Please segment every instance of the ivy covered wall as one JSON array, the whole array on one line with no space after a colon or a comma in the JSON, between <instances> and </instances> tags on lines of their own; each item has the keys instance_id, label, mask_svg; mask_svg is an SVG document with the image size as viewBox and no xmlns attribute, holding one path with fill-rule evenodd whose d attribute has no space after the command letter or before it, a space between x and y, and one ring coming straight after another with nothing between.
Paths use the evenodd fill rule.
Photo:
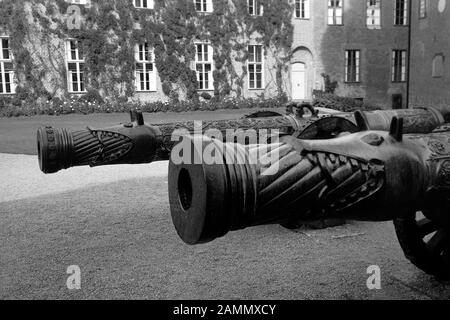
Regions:
<instances>
[{"instance_id":1,"label":"ivy covered wall","mask_svg":"<svg viewBox=\"0 0 450 320\"><path fill-rule=\"evenodd\" d=\"M196 13L193 1L185 0L155 0L154 10L136 9L130 0L92 0L90 6L80 6L82 21L80 29L69 29L66 21L71 18L67 13L68 4L63 0L2 0L0 4L0 35L10 36L17 82L16 97L22 100L48 99L68 97L65 58L65 39L76 38L82 40L88 81L86 85L87 96L97 99L131 100L152 97L150 99L199 100L196 75L193 66L195 55L194 41L209 41L214 50L214 89L208 92L214 100L229 96L272 96L285 94L287 75L293 36L293 27L291 23L293 8L289 0L259 0L264 7L263 16L252 16L248 14L247 1L239 0L213 0L213 13ZM158 74L158 87L156 93L136 93L134 82L134 44L147 42L154 48L155 64ZM248 44L263 44L265 59L264 71L265 79L263 89L254 91L247 88L247 70L246 65Z\"/></svg>"}]
</instances>

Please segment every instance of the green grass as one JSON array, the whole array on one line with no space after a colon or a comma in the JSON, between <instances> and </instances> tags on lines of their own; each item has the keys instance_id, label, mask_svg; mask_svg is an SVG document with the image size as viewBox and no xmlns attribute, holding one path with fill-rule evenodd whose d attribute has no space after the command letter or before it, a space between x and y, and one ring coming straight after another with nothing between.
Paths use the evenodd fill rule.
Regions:
<instances>
[{"instance_id":1,"label":"green grass","mask_svg":"<svg viewBox=\"0 0 450 320\"><path fill-rule=\"evenodd\" d=\"M116 113L112 114L92 114L86 115L72 114L60 116L43 116L8 118L0 118L0 153L25 154L32 155L36 155L36 132L39 127L47 125L75 130L84 128L88 126L99 128L106 127L123 122L129 121L129 115L124 113ZM243 115L258 111L254 109L241 109L237 110L227 110L209 111L178 113L153 113L143 114L147 124L155 124L176 121L203 120L216 120L240 118Z\"/></svg>"}]
</instances>

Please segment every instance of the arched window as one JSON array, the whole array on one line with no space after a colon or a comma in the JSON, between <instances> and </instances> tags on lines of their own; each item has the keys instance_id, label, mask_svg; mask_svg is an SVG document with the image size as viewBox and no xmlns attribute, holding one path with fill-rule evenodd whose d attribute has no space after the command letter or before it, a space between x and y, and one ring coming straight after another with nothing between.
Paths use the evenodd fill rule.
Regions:
<instances>
[{"instance_id":1,"label":"arched window","mask_svg":"<svg viewBox=\"0 0 450 320\"><path fill-rule=\"evenodd\" d=\"M442 54L438 54L434 57L432 65L432 77L437 78L439 78L443 76L444 74L444 55Z\"/></svg>"}]
</instances>

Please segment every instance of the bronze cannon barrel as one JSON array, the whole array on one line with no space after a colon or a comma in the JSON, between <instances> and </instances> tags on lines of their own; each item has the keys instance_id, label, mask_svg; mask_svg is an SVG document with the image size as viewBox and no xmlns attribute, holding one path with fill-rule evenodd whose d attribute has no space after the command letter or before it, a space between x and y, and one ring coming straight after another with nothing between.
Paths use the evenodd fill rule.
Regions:
<instances>
[{"instance_id":1,"label":"bronze cannon barrel","mask_svg":"<svg viewBox=\"0 0 450 320\"><path fill-rule=\"evenodd\" d=\"M186 137L174 150L169 163L169 196L172 219L178 234L185 243L194 244L209 242L232 231L265 224L276 224L296 219L309 220L331 217L370 221L386 221L398 218L412 210L436 211L436 201L428 201L431 189L442 195L439 199L446 202L450 193L450 132L403 136L401 121L395 119L389 131L364 131L328 140L301 140L286 136L277 143L270 145L238 145L204 137ZM442 223L449 225L448 213L435 215L443 219ZM179 158L181 147L190 157ZM448 208L448 204L438 203L443 209Z\"/></svg>"},{"instance_id":2,"label":"bronze cannon barrel","mask_svg":"<svg viewBox=\"0 0 450 320\"><path fill-rule=\"evenodd\" d=\"M54 173L70 167L88 165L92 167L105 165L149 163L160 160L168 160L171 150L181 135L192 134L197 131L201 133L218 130L222 135L224 139L231 136L235 142L246 143L240 139L246 137L246 130L252 130L258 134L262 130L270 134L291 135L295 133L301 137L313 137L331 138L335 134L341 132L356 132L358 129L351 114L336 117L330 116L319 118L297 118L292 115L261 118L245 118L233 120L223 120L198 122L192 121L145 126L142 112L131 112L131 122L107 128L89 128L74 131L46 126L39 129L37 133L37 145L40 170L45 173Z\"/></svg>"},{"instance_id":3,"label":"bronze cannon barrel","mask_svg":"<svg viewBox=\"0 0 450 320\"><path fill-rule=\"evenodd\" d=\"M37 135L37 142L39 163L41 170L45 173L52 173L75 166L87 165L92 166L119 164L127 164L148 163L159 160L168 160L171 149L177 141L174 137L174 132L183 131L187 134L193 133L195 129L194 122L181 122L146 126L141 112L132 112L131 122L108 128L97 129L89 128L82 130L72 131L45 126L39 129ZM432 108L421 109L383 110L367 112L358 111L356 114L344 113L333 116L302 118L290 115L262 118L247 118L231 120L205 121L201 123L200 131L204 132L210 129L220 130L224 139L228 136L226 130L235 130L234 135L239 143L239 136L245 136L245 130L254 130L258 133L261 130L277 131L280 135L292 135L298 138L307 139L331 139L341 132L348 132L352 133L362 129L388 130L389 120L396 116L404 117L406 133L428 133L443 124L448 110L444 108L439 111Z\"/></svg>"}]
</instances>

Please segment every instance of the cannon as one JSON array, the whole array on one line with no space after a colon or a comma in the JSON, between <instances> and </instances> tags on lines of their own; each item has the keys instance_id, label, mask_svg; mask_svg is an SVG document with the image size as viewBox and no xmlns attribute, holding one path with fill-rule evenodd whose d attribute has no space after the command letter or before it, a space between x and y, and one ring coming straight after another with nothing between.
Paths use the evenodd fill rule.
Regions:
<instances>
[{"instance_id":1,"label":"cannon","mask_svg":"<svg viewBox=\"0 0 450 320\"><path fill-rule=\"evenodd\" d=\"M309 220L334 216L372 220L393 220L402 246L408 259L425 271L440 276L448 274L448 264L433 253L448 242L448 224L443 213L447 207L446 186L425 187L426 183L439 182L435 170L442 179L450 165L446 160L448 128L444 124L450 122L450 108L431 108L367 111L334 115L318 116L313 111L313 117L305 118L295 114L279 115L273 114L269 117L250 116L242 119L204 122L197 129L192 121L146 126L141 112L131 112L131 121L117 126L102 129L88 128L84 130L72 131L45 126L38 130L37 139L39 166L44 173L52 173L75 166L87 165L92 166L146 163L171 158L169 179L171 212L175 227L183 240L191 244L206 242L224 235L229 231L265 223L284 223L298 219ZM211 128L223 138L210 141L201 139L200 146L220 143L240 149L229 154L245 160L248 152L262 153L266 149L285 153L279 163L283 170L292 166L283 177L272 181L274 175L260 175L264 167L226 164L215 168L223 171L221 175L204 175L205 180L198 185L194 174L207 174L210 167L204 163L185 165L172 161L171 153L179 141L207 133ZM404 162L413 154L425 163L413 162L421 179L404 181L400 179L415 177L416 172L410 170L407 175ZM263 131L268 139L261 145L246 140L248 130L254 130L258 135ZM278 192L290 184L295 192L307 186L312 190L296 197L289 192ZM348 194L349 198L343 197L342 192L367 179L358 192ZM379 207L377 200L382 192L393 208ZM214 177L224 179L216 185L225 188L210 192ZM398 159L398 166L386 167L383 161L387 161L392 150L394 165ZM214 213L209 206L215 203L227 204ZM421 209L426 216L417 222L414 215ZM321 203L333 205L333 210L321 210ZM391 126L392 119L401 119L402 126ZM329 192L337 182L343 182L339 189ZM277 199L288 199L289 207L283 202L278 204ZM300 202L307 211L296 210ZM440 155L427 158L427 151ZM380 150L380 158L369 150ZM413 190L405 191L405 187L421 186ZM425 241L433 232L439 236ZM231 143L227 134L227 130L232 130ZM278 143L272 141L272 137L281 137ZM271 159L272 152L266 151L266 158ZM392 140L397 129L397 143ZM381 132L391 130L391 135ZM392 194L384 192L388 187ZM435 171L424 172L425 168ZM256 209L261 215L254 215Z\"/></svg>"},{"instance_id":2,"label":"cannon","mask_svg":"<svg viewBox=\"0 0 450 320\"><path fill-rule=\"evenodd\" d=\"M74 131L47 126L39 129L37 135L37 144L40 169L47 174L53 173L76 166L88 165L92 167L105 165L149 163L155 161L169 159L170 151L177 142L180 135L190 134L196 131L203 133L209 130L220 131L223 138L229 141L230 137L236 142L246 144L251 142L245 141L246 131L252 130L258 134L265 130L276 135L288 135L303 139L331 139L343 132L353 133L363 129L382 130L388 130L391 119L396 116L404 118L404 127L405 133L429 133L450 120L450 107L441 109L429 108L393 110L382 110L367 112L359 111L354 114L348 113L333 115L317 116L313 109L313 117L305 118L298 114L290 114L266 117L247 117L235 120L210 121L202 122L200 127L196 128L194 122L181 122L147 126L144 122L142 113L135 111L131 112L131 121L113 127L100 129L90 128Z\"/></svg>"},{"instance_id":3,"label":"cannon","mask_svg":"<svg viewBox=\"0 0 450 320\"><path fill-rule=\"evenodd\" d=\"M201 136L186 136L181 143L191 156L181 158L174 151L169 162L169 197L172 220L178 234L185 243L193 245L209 242L224 236L229 232L259 225L283 223L292 219L311 220L334 217L356 220L373 221L394 221L396 232L401 246L410 261L426 272L441 278L450 278L450 131L422 134L404 134L404 119L394 117L388 131L365 130L328 140L301 140L289 135L270 145L243 145L223 142L217 139Z\"/></svg>"}]
</instances>

